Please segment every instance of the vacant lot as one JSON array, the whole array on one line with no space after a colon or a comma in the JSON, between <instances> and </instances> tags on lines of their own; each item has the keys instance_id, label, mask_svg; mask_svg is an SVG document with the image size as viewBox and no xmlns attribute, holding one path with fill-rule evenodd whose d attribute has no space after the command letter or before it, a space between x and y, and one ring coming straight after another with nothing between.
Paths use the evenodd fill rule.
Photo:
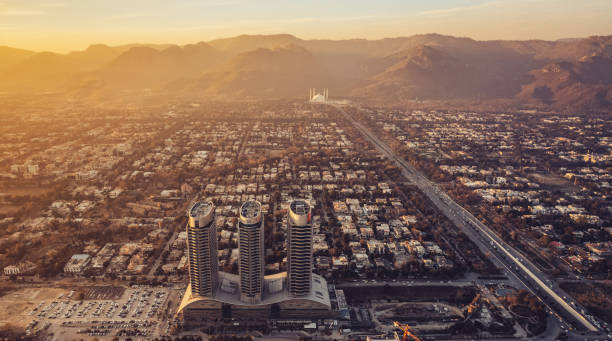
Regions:
<instances>
[{"instance_id":1,"label":"vacant lot","mask_svg":"<svg viewBox=\"0 0 612 341\"><path fill-rule=\"evenodd\" d=\"M0 205L0 214L10 214L15 212L19 210L20 206L16 205Z\"/></svg>"},{"instance_id":2,"label":"vacant lot","mask_svg":"<svg viewBox=\"0 0 612 341\"><path fill-rule=\"evenodd\" d=\"M36 317L30 314L33 309L43 300L47 304L55 299L62 293L67 293L67 290L59 288L26 288L7 293L0 297L0 327L9 324L20 327L24 327Z\"/></svg>"},{"instance_id":3,"label":"vacant lot","mask_svg":"<svg viewBox=\"0 0 612 341\"><path fill-rule=\"evenodd\" d=\"M15 188L0 188L0 192L8 196L27 196L25 195L34 196L38 196L43 195L52 190L51 188L45 187L17 187Z\"/></svg>"},{"instance_id":4,"label":"vacant lot","mask_svg":"<svg viewBox=\"0 0 612 341\"><path fill-rule=\"evenodd\" d=\"M402 321L403 323L416 321L421 322L446 320L444 321L460 319L464 317L462 312L455 306L440 303L430 302L408 302L410 303L380 304L372 304L376 312L376 316L379 321Z\"/></svg>"},{"instance_id":5,"label":"vacant lot","mask_svg":"<svg viewBox=\"0 0 612 341\"><path fill-rule=\"evenodd\" d=\"M348 303L353 304L363 302L374 299L387 299L403 301L422 302L441 301L458 304L465 304L471 301L477 293L476 287L470 286L465 287L432 285L396 286L360 287L340 287L344 290Z\"/></svg>"},{"instance_id":6,"label":"vacant lot","mask_svg":"<svg viewBox=\"0 0 612 341\"><path fill-rule=\"evenodd\" d=\"M565 178L555 175L549 174L533 173L528 176L538 182L544 186L552 189L556 189L569 193L576 192L579 188Z\"/></svg>"}]
</instances>

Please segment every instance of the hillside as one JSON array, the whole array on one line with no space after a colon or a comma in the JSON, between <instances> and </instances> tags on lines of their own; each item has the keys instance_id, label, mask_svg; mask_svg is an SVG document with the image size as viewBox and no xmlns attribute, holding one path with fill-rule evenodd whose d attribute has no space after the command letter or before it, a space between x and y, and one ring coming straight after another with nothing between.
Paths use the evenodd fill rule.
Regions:
<instances>
[{"instance_id":1,"label":"hillside","mask_svg":"<svg viewBox=\"0 0 612 341\"><path fill-rule=\"evenodd\" d=\"M538 105L549 105L559 109L568 108L582 108L595 110L601 108L610 108L612 104L612 57L594 56L592 57L585 57L578 61L568 61L552 63L529 73L532 78L530 82L524 85L518 97L527 103Z\"/></svg>"},{"instance_id":2,"label":"hillside","mask_svg":"<svg viewBox=\"0 0 612 341\"><path fill-rule=\"evenodd\" d=\"M377 61L380 66L390 65L368 80L366 85L354 89L354 95L367 97L377 96L389 101L398 101L417 98L423 99L453 97L462 97L468 95L473 90L473 86L467 87L461 85L468 82L471 77L470 67L452 56L435 48L428 46L423 46L403 51Z\"/></svg>"},{"instance_id":3,"label":"hillside","mask_svg":"<svg viewBox=\"0 0 612 341\"><path fill-rule=\"evenodd\" d=\"M221 98L251 97L255 98L304 97L309 87L328 87L331 95L400 104L414 99L483 101L499 99L514 100L529 106L584 110L610 110L609 96L611 87L609 63L612 53L612 35L553 41L532 40L524 41L479 41L467 38L430 34L374 40L357 39L341 40L303 40L288 34L273 35L244 35L184 46L139 44L117 46L93 45L85 50L63 54L29 51L0 47L0 91L60 91L81 95L143 89L175 96L213 96Z\"/></svg>"},{"instance_id":4,"label":"hillside","mask_svg":"<svg viewBox=\"0 0 612 341\"><path fill-rule=\"evenodd\" d=\"M200 75L217 64L220 60L216 50L206 43L201 43L181 47L174 45L160 50L150 47L140 46L131 48L90 76L102 80L109 86L117 88L156 88L178 79Z\"/></svg>"},{"instance_id":5,"label":"hillside","mask_svg":"<svg viewBox=\"0 0 612 341\"><path fill-rule=\"evenodd\" d=\"M0 72L1 72L12 67L16 64L35 54L35 52L26 50L13 48L5 46L0 46Z\"/></svg>"},{"instance_id":6,"label":"hillside","mask_svg":"<svg viewBox=\"0 0 612 341\"><path fill-rule=\"evenodd\" d=\"M315 57L304 48L294 45L289 45L272 49L260 48L250 51L241 53L234 57L228 62L219 66L217 70L206 73L194 81L183 84L173 84L171 88L180 89L181 92L196 92L203 94L228 98L258 97L275 98L303 96L306 83L317 87L329 80L326 70L318 63Z\"/></svg>"}]
</instances>

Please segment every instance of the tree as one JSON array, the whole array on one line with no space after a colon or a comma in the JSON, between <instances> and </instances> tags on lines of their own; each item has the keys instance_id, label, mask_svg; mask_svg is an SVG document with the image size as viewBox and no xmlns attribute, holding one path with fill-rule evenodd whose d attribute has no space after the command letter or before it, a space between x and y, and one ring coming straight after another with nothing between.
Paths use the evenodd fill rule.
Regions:
<instances>
[{"instance_id":1,"label":"tree","mask_svg":"<svg viewBox=\"0 0 612 341\"><path fill-rule=\"evenodd\" d=\"M550 239L547 235L543 235L539 240L538 238L538 244L543 247L547 247L550 241Z\"/></svg>"}]
</instances>

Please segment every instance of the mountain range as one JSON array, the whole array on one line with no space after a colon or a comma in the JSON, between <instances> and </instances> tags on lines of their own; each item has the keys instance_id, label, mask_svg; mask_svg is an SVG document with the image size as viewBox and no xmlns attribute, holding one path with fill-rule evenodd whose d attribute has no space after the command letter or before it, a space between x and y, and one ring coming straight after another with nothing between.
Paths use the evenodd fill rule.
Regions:
<instances>
[{"instance_id":1,"label":"mountain range","mask_svg":"<svg viewBox=\"0 0 612 341\"><path fill-rule=\"evenodd\" d=\"M311 87L328 87L331 96L394 104L431 100L461 100L484 101L502 99L515 101L516 105L567 110L612 110L612 35L553 41L534 40L522 41L479 41L467 38L431 34L373 40L358 39L342 40L304 40L288 34L273 35L246 35L181 46L171 45L134 44L118 46L92 45L85 50L61 54L0 47L0 92L62 92L85 98L92 96L109 96L120 92L146 90L172 96L190 96L223 99L266 98L304 98Z\"/></svg>"}]
</instances>

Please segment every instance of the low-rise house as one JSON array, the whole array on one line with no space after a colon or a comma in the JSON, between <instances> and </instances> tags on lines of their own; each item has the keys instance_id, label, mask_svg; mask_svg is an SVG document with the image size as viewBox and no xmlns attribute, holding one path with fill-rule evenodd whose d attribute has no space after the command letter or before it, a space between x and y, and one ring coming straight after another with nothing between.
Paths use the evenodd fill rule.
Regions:
<instances>
[{"instance_id":1,"label":"low-rise house","mask_svg":"<svg viewBox=\"0 0 612 341\"><path fill-rule=\"evenodd\" d=\"M336 256L332 258L332 262L333 268L338 270L342 270L347 268L349 263L347 257L344 255L339 255L341 256Z\"/></svg>"},{"instance_id":2,"label":"low-rise house","mask_svg":"<svg viewBox=\"0 0 612 341\"><path fill-rule=\"evenodd\" d=\"M30 275L35 273L37 268L37 266L33 263L28 261L24 261L19 263L15 265L11 265L4 267L4 274L8 276L13 275Z\"/></svg>"}]
</instances>

